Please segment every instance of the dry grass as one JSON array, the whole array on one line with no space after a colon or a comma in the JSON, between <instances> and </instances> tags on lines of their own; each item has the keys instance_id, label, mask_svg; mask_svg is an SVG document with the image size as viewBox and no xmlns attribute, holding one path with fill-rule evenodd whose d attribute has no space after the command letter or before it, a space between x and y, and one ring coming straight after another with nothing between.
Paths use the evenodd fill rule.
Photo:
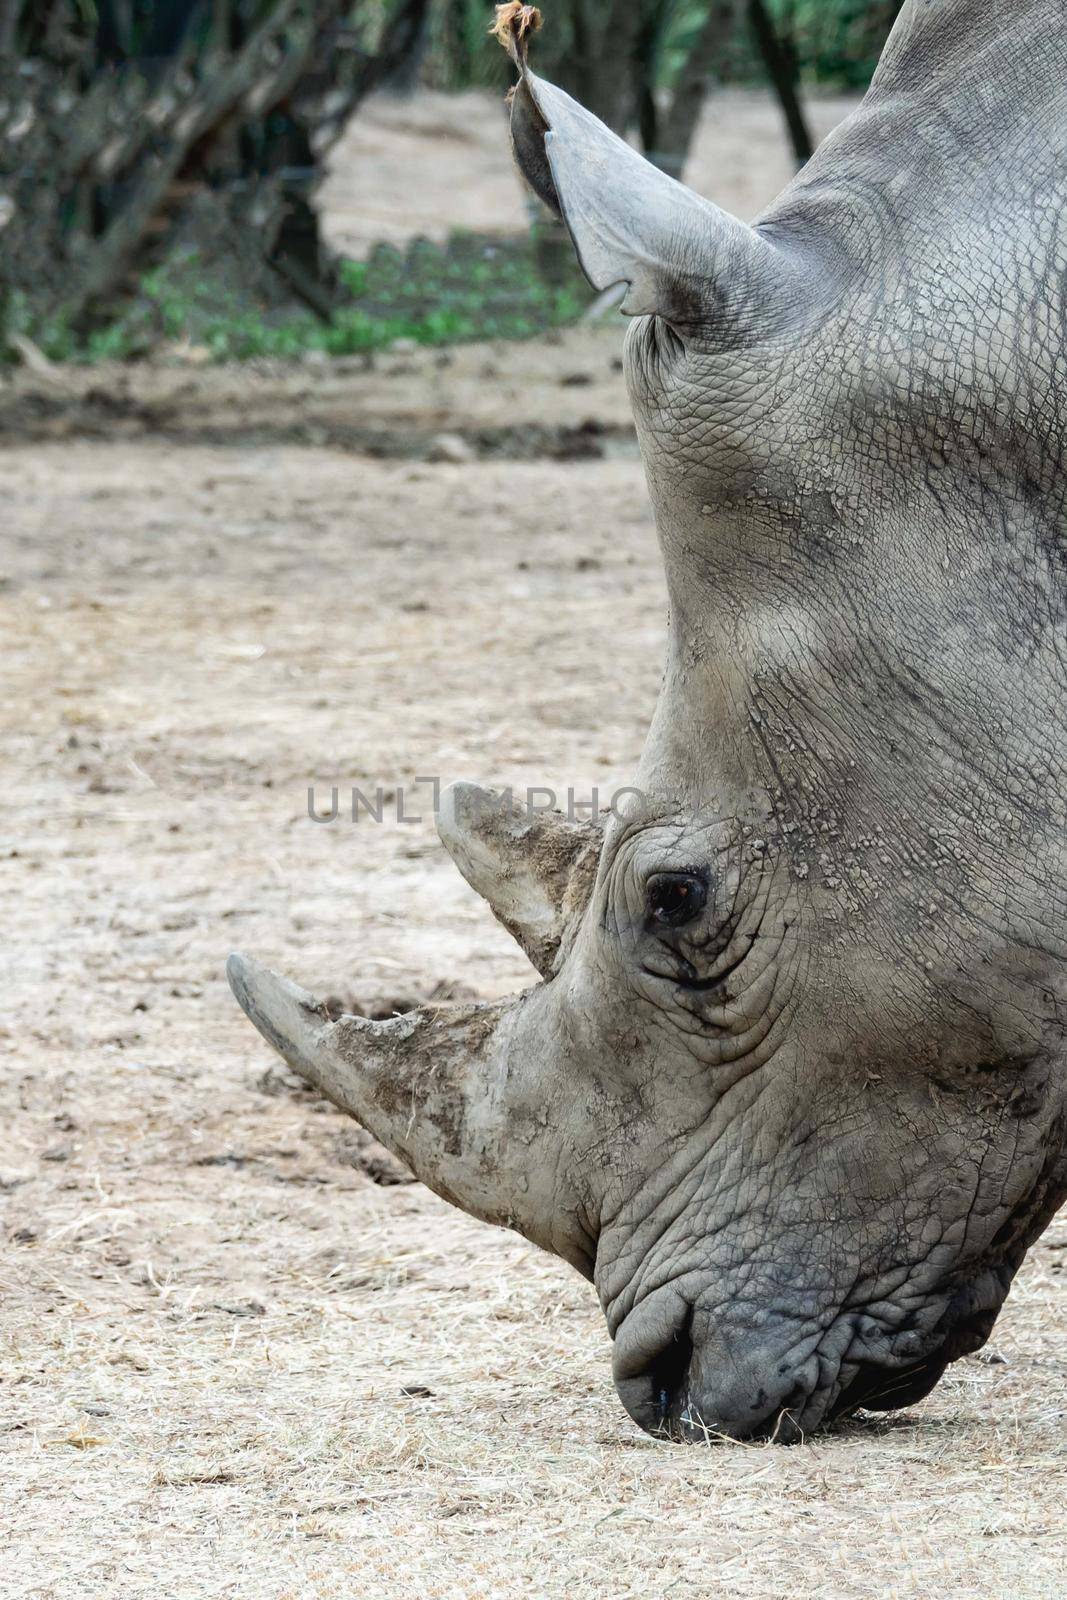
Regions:
<instances>
[{"instance_id":1,"label":"dry grass","mask_svg":"<svg viewBox=\"0 0 1067 1600\"><path fill-rule=\"evenodd\" d=\"M67 1289L61 1249L40 1252L21 1291L37 1290L38 1324L5 1340L4 1376L14 1401L6 1422L4 1483L11 1500L5 1594L256 1596L635 1596L687 1590L710 1594L1032 1596L1061 1594L1064 1553L1063 1337L1049 1336L1056 1282L1033 1269L1011 1305L997 1343L1006 1365L965 1364L915 1416L861 1425L793 1451L770 1446L675 1450L636 1435L613 1402L602 1326L587 1289L542 1256L444 1213L431 1199L323 1194L303 1219L312 1231L320 1208L372 1244L270 1264L270 1298L263 1315L241 1316L205 1298L215 1291L196 1271L145 1283L119 1307Z\"/></svg>"},{"instance_id":2,"label":"dry grass","mask_svg":"<svg viewBox=\"0 0 1067 1600\"><path fill-rule=\"evenodd\" d=\"M7 967L3 989L0 1300L0 1591L5 1597L240 1597L244 1600L379 1597L853 1596L1058 1597L1065 1587L1067 1483L1067 1228L1061 1219L1028 1265L993 1339L1003 1363L964 1361L915 1413L851 1426L803 1447L674 1448L639 1436L614 1400L603 1321L588 1285L517 1239L476 1226L416 1187L378 1188L354 1166L349 1124L281 1082L220 980L225 951L237 943L326 988L421 992L461 978L490 996L524 980L524 962L453 872L426 828L317 828L304 818L305 785L432 771L496 780L610 782L631 769L656 688L662 587L635 462L415 467L362 462L317 449L168 451L149 440L26 448L0 458L8 586L1 595L7 671L2 737L10 783L0 827Z\"/></svg>"}]
</instances>

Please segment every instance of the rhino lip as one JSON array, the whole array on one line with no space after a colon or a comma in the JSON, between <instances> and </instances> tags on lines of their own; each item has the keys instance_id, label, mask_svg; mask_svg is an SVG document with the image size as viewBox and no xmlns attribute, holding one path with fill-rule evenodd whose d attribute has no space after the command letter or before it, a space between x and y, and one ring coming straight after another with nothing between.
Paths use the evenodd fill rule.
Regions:
<instances>
[{"instance_id":1,"label":"rhino lip","mask_svg":"<svg viewBox=\"0 0 1067 1600\"><path fill-rule=\"evenodd\" d=\"M833 1421L849 1416L859 1410L887 1411L909 1407L926 1397L937 1384L949 1363L949 1358L941 1348L925 1358L905 1366L891 1369L872 1365L862 1367L841 1391L828 1411L826 1421Z\"/></svg>"},{"instance_id":2,"label":"rhino lip","mask_svg":"<svg viewBox=\"0 0 1067 1600\"><path fill-rule=\"evenodd\" d=\"M828 1422L850 1415L858 1410L886 1411L910 1407L923 1399L932 1391L950 1364L980 1348L987 1338L996 1316L995 1310L984 1309L955 1319L948 1323L936 1345L922 1358L906 1365L890 1368L872 1363L864 1363L836 1397L827 1415Z\"/></svg>"}]
</instances>

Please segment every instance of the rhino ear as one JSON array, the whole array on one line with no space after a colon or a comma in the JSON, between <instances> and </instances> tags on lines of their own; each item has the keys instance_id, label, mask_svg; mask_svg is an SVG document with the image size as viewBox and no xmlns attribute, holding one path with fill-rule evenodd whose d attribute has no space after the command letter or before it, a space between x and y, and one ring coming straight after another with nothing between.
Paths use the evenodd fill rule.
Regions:
<instances>
[{"instance_id":1,"label":"rhino ear","mask_svg":"<svg viewBox=\"0 0 1067 1600\"><path fill-rule=\"evenodd\" d=\"M729 321L751 325L778 300L793 270L781 251L765 237L660 171L563 91L533 76L518 53L520 80L512 97L511 136L518 168L538 196L565 221L586 278L600 291L624 281L629 286L621 308L629 314L655 313L684 333Z\"/></svg>"}]
</instances>

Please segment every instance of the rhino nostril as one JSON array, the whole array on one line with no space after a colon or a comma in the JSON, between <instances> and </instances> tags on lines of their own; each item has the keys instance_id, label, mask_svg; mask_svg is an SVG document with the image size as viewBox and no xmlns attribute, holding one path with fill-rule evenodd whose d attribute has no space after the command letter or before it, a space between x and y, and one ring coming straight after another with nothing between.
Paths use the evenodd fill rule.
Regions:
<instances>
[{"instance_id":1,"label":"rhino nostril","mask_svg":"<svg viewBox=\"0 0 1067 1600\"><path fill-rule=\"evenodd\" d=\"M669 1421L686 1389L693 1355L693 1344L689 1329L690 1318L687 1317L685 1324L676 1330L670 1341L659 1353L652 1363L648 1375L659 1413L659 1422L662 1427Z\"/></svg>"},{"instance_id":2,"label":"rhino nostril","mask_svg":"<svg viewBox=\"0 0 1067 1600\"><path fill-rule=\"evenodd\" d=\"M660 1437L678 1437L689 1394L694 1345L690 1330L693 1311L677 1295L644 1304L618 1332L613 1361L613 1373L619 1397L633 1420L647 1432Z\"/></svg>"}]
</instances>

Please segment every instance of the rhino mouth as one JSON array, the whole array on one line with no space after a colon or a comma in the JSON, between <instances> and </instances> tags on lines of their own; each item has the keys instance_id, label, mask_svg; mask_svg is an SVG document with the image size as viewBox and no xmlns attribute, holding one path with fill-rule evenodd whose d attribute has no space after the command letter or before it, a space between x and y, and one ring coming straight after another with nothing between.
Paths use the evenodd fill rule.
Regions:
<instances>
[{"instance_id":1,"label":"rhino mouth","mask_svg":"<svg viewBox=\"0 0 1067 1600\"><path fill-rule=\"evenodd\" d=\"M859 1411L889 1411L912 1406L926 1397L938 1383L951 1359L939 1348L925 1358L902 1367L892 1368L871 1364L863 1366L846 1384L827 1411L825 1421L830 1422L849 1417Z\"/></svg>"},{"instance_id":2,"label":"rhino mouth","mask_svg":"<svg viewBox=\"0 0 1067 1600\"><path fill-rule=\"evenodd\" d=\"M925 1398L932 1391L950 1364L980 1349L988 1338L998 1311L991 1309L955 1315L951 1307L937 1335L938 1342L925 1357L907 1365L891 1368L865 1363L843 1388L827 1412L826 1421L838 1420L861 1410L880 1412L910 1407Z\"/></svg>"},{"instance_id":3,"label":"rhino mouth","mask_svg":"<svg viewBox=\"0 0 1067 1600\"><path fill-rule=\"evenodd\" d=\"M701 1358L693 1339L693 1310L685 1312L667 1343L639 1373L624 1363L617 1364L616 1385L625 1409L644 1431L674 1442L704 1443L723 1438L756 1442L799 1443L819 1429L860 1412L886 1412L911 1407L930 1395L950 1364L984 1345L1000 1306L975 1308L973 1287L958 1292L926 1339L927 1351L911 1361L843 1358L833 1379L824 1367L822 1383L785 1378L773 1398L759 1384L754 1401L725 1406L721 1396L703 1395L693 1379Z\"/></svg>"}]
</instances>

